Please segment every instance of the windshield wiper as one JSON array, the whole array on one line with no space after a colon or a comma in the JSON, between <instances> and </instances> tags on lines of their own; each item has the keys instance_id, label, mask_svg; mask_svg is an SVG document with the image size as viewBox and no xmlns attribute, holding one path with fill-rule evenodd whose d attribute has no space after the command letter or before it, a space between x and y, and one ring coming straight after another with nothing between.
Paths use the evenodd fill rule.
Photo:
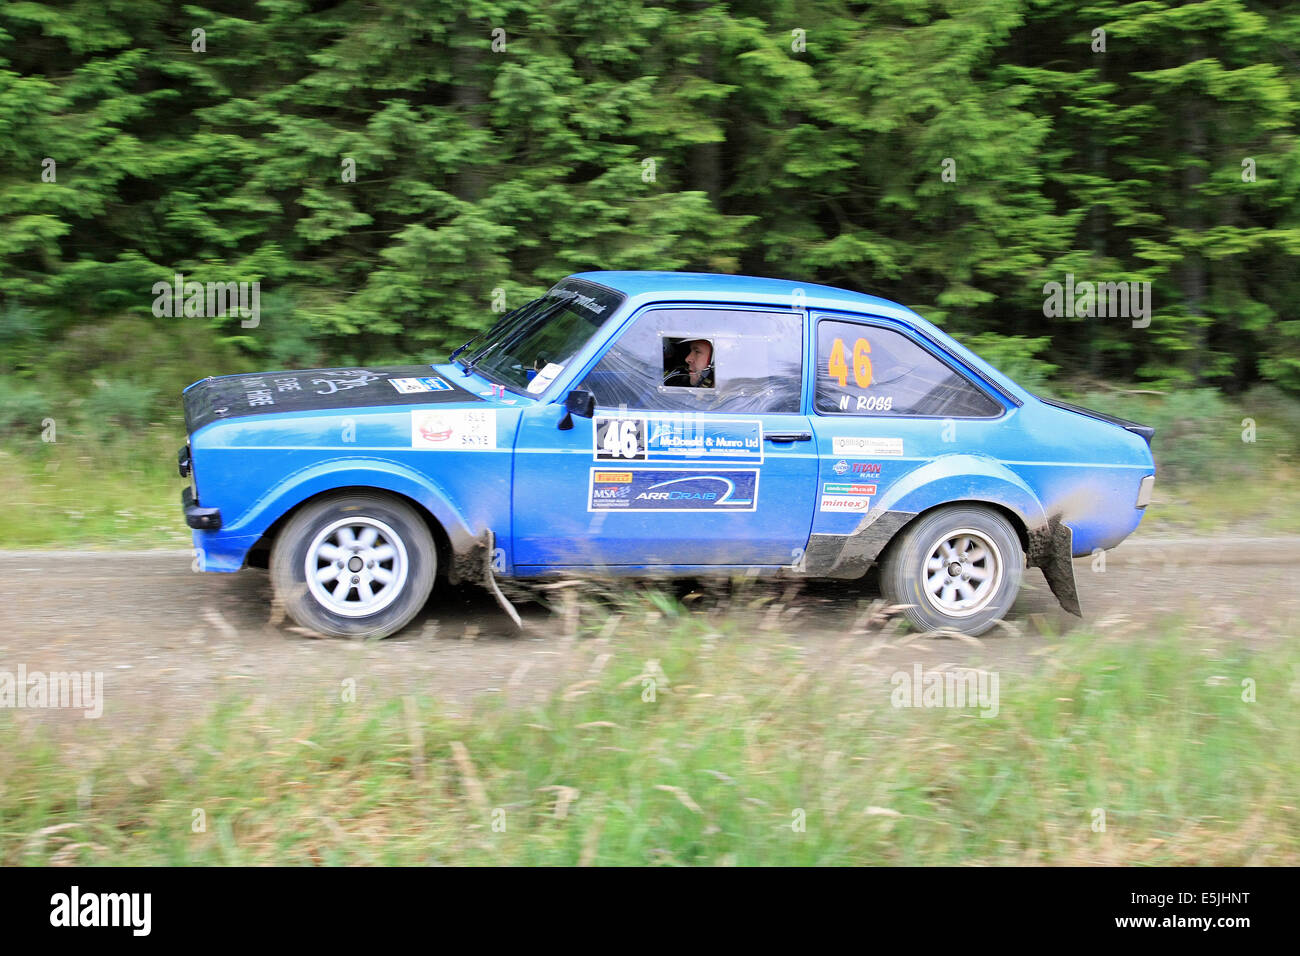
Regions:
<instances>
[{"instance_id":1,"label":"windshield wiper","mask_svg":"<svg viewBox=\"0 0 1300 956\"><path fill-rule=\"evenodd\" d=\"M508 333L503 333L497 340L477 354L463 366L466 376L488 355L507 342L513 343L525 329L535 326L539 321L543 321L568 304L568 299L559 299L533 313L520 321L517 326Z\"/></svg>"},{"instance_id":2,"label":"windshield wiper","mask_svg":"<svg viewBox=\"0 0 1300 956\"><path fill-rule=\"evenodd\" d=\"M455 362L459 356L486 336L491 336L511 323L523 319L528 310L543 300L544 296L530 301L506 314L489 328L479 333L453 351L449 357L448 362ZM472 362L461 362L467 373L472 367Z\"/></svg>"}]
</instances>

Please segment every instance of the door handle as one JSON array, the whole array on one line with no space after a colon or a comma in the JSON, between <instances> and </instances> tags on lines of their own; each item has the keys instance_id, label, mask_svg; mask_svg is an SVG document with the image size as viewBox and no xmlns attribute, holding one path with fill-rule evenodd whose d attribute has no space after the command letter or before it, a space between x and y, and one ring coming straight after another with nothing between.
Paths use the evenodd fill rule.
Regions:
<instances>
[{"instance_id":1,"label":"door handle","mask_svg":"<svg viewBox=\"0 0 1300 956\"><path fill-rule=\"evenodd\" d=\"M779 443L791 443L797 441L807 441L811 440L812 436L810 432L769 432L764 435L766 440Z\"/></svg>"}]
</instances>

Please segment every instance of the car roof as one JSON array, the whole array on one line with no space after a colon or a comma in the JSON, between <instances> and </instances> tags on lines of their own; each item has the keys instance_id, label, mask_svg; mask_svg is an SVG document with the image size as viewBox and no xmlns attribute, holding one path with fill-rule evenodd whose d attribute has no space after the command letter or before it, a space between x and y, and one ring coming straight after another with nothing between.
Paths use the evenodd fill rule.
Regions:
<instances>
[{"instance_id":1,"label":"car roof","mask_svg":"<svg viewBox=\"0 0 1300 956\"><path fill-rule=\"evenodd\" d=\"M905 322L937 341L985 378L1021 400L1034 397L1020 385L914 311L896 302L876 296L813 283L771 278L724 274L662 271L591 271L572 275L567 278L586 280L615 290L627 296L627 311L631 312L650 302L707 298L714 301L729 301L740 304L768 304L790 300L798 288L802 290L806 310L838 310L864 313Z\"/></svg>"},{"instance_id":2,"label":"car roof","mask_svg":"<svg viewBox=\"0 0 1300 956\"><path fill-rule=\"evenodd\" d=\"M738 302L788 300L800 289L808 308L866 310L878 314L913 320L920 317L911 310L895 302L876 296L813 283L771 278L724 274L660 271L594 271L575 274L569 277L597 283L625 294L630 299L688 299L702 297L733 300Z\"/></svg>"}]
</instances>

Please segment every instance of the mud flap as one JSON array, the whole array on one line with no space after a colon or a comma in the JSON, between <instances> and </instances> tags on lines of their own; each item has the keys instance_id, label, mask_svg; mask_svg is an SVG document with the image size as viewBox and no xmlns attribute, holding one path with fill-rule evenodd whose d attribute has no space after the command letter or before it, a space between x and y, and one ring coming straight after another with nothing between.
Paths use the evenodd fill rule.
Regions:
<instances>
[{"instance_id":1,"label":"mud flap","mask_svg":"<svg viewBox=\"0 0 1300 956\"><path fill-rule=\"evenodd\" d=\"M482 584L519 629L523 629L522 619L513 605L505 596L496 582L493 567L493 557L495 553L495 539L493 530L488 529L477 539L468 551L455 555L448 575L452 582L473 581Z\"/></svg>"},{"instance_id":2,"label":"mud flap","mask_svg":"<svg viewBox=\"0 0 1300 956\"><path fill-rule=\"evenodd\" d=\"M1073 569L1072 529L1057 518L1052 518L1047 527L1037 532L1030 532L1030 565L1040 567L1050 589L1064 610L1077 616L1082 616Z\"/></svg>"}]
</instances>

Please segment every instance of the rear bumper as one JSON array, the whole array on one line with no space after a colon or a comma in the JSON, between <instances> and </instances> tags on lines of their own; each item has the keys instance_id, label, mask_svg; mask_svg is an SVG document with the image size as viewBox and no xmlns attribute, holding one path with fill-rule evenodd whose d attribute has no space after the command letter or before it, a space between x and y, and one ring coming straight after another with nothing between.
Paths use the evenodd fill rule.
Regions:
<instances>
[{"instance_id":1,"label":"rear bumper","mask_svg":"<svg viewBox=\"0 0 1300 956\"><path fill-rule=\"evenodd\" d=\"M188 486L183 489L181 497L183 511L187 525L193 529L205 531L219 531L222 526L222 517L219 509L200 507L192 487Z\"/></svg>"}]
</instances>

